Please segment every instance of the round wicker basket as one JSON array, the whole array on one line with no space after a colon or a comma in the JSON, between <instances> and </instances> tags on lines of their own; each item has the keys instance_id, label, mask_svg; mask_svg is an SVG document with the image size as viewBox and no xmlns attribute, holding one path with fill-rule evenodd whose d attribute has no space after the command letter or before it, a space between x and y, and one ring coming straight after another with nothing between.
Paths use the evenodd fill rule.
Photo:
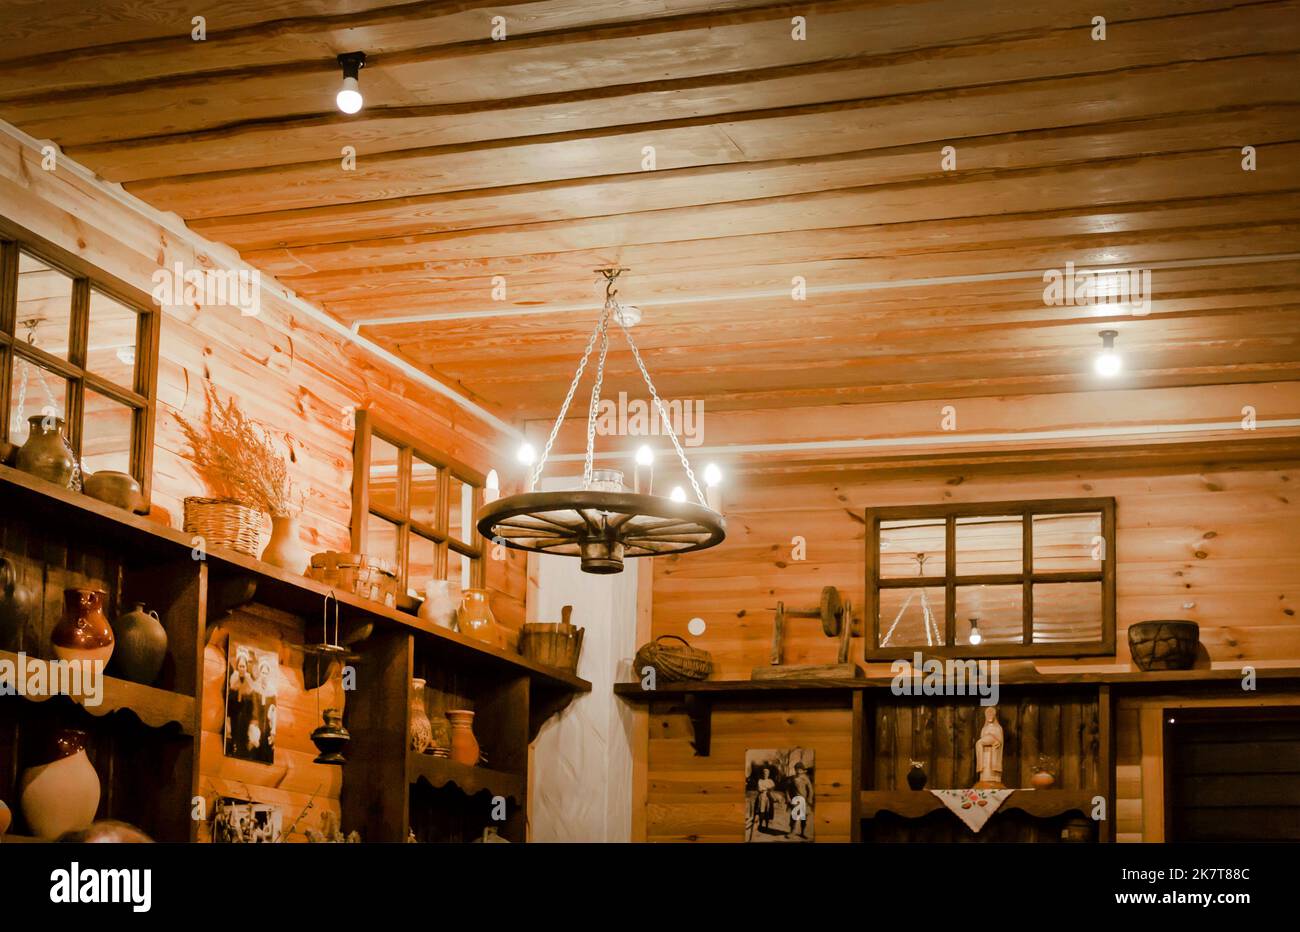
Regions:
<instances>
[{"instance_id":1,"label":"round wicker basket","mask_svg":"<svg viewBox=\"0 0 1300 932\"><path fill-rule=\"evenodd\" d=\"M183 500L183 528L185 532L202 537L205 547L223 547L254 557L259 557L262 551L263 526L268 517L259 510L233 501L195 497L188 497Z\"/></svg>"},{"instance_id":2,"label":"round wicker basket","mask_svg":"<svg viewBox=\"0 0 1300 932\"><path fill-rule=\"evenodd\" d=\"M684 639L675 635L663 635L639 648L634 659L634 676L641 677L646 666L654 667L657 677L665 681L700 680L706 679L712 672L713 666L711 655L707 652L693 647ZM659 643L666 640L680 641L680 645Z\"/></svg>"}]
</instances>

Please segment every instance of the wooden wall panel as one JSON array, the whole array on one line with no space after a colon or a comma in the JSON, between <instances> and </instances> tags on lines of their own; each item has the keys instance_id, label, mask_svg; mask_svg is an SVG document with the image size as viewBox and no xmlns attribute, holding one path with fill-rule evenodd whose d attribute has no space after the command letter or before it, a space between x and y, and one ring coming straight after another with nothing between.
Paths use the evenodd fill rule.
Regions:
<instances>
[{"instance_id":1,"label":"wooden wall panel","mask_svg":"<svg viewBox=\"0 0 1300 932\"><path fill-rule=\"evenodd\" d=\"M1189 618L1201 623L1202 639L1211 660L1300 661L1300 589L1300 548L1293 530L1300 517L1300 501L1294 494L1296 471L1283 467L1254 469L1209 467L1170 475L1114 472L1016 476L962 473L868 479L846 470L838 481L811 481L759 475L739 475L727 487L728 540L714 550L656 561L654 633L687 635L686 625L693 616L706 621L706 633L692 642L712 652L721 678L747 678L753 667L766 661L776 600L796 608L812 608L823 585L834 585L860 606L864 590L863 510L868 506L1114 495L1117 501L1118 601L1118 651L1113 663L1128 664L1126 628L1147 618ZM787 637L788 662L831 662L836 647L810 623L793 626ZM797 535L806 541L806 560L794 559L792 541ZM1049 662L1051 666L1095 666L1111 663L1105 660Z\"/></svg>"},{"instance_id":2,"label":"wooden wall panel","mask_svg":"<svg viewBox=\"0 0 1300 932\"><path fill-rule=\"evenodd\" d=\"M162 330L152 499L179 528L184 496L204 493L185 457L176 415L201 419L207 383L224 398L234 395L249 415L261 420L286 441L292 478L306 493L301 535L308 550L347 549L349 540L352 429L347 413L354 408L371 408L425 438L433 446L484 472L494 466L500 438L492 427L320 327L265 288L260 316L243 318L234 309L165 309ZM301 829L317 826L323 810L338 814L342 770L311 763L316 753L309 736L320 722L315 695L302 691L300 620L240 612L218 630L205 652L205 696L200 754L201 791L210 803L219 794L280 805L286 829L311 802L312 808L290 840L302 840ZM70 171L45 172L12 139L0 135L0 216L102 270L126 288L149 294L153 272L181 261L186 269L218 266L224 257L195 254L169 232L102 194ZM224 757L221 742L226 638L232 633L253 643L262 642L280 655L279 721L275 764L269 766ZM523 622L525 585L521 559L490 559L486 573L498 619L513 630Z\"/></svg>"},{"instance_id":3,"label":"wooden wall panel","mask_svg":"<svg viewBox=\"0 0 1300 932\"><path fill-rule=\"evenodd\" d=\"M1122 470L1011 475L963 470L906 474L845 471L805 479L777 471L731 475L726 486L729 539L714 550L656 561L653 601L653 633L678 634L713 653L719 678L748 678L753 667L766 662L776 600L801 609L814 606L822 585L835 585L861 606L865 572L862 510L870 505L1096 496L1117 498L1118 646L1115 658L1039 661L1040 669L1128 667L1127 626L1144 618L1185 617L1199 621L1209 660L1279 664L1300 662L1300 625L1295 614L1300 602L1300 547L1293 529L1300 518L1295 469L1286 464L1260 464L1255 468L1206 465L1169 472ZM819 743L848 755L849 711L809 713L774 709L714 713L713 757L691 758L686 716L659 709L652 716L649 762L650 799L647 814L649 840L737 840L744 815L737 788L744 748ZM1117 713L1116 839L1120 841L1153 840L1159 820L1151 794L1152 770L1144 761L1139 708L1122 702ZM811 621L787 630L787 662L831 662L836 647ZM878 786L901 785L907 767L884 757L866 763ZM1080 708L1061 716L1055 727L1073 729L1091 713ZM691 637L685 627L694 616L707 622L703 637ZM793 560L791 539L805 538L807 560ZM933 777L942 781L951 763L936 758ZM927 731L959 727L935 717ZM832 719L841 734L821 736L820 729ZM1050 740L1060 743L1060 732L1048 728ZM1023 724L1024 709L1015 708L1016 722ZM1041 743L1046 723L1035 723Z\"/></svg>"},{"instance_id":4,"label":"wooden wall panel","mask_svg":"<svg viewBox=\"0 0 1300 932\"><path fill-rule=\"evenodd\" d=\"M810 702L793 711L779 701L764 704L716 703L713 713L711 754L707 757L696 757L691 746L691 730L685 717L658 703L650 711L646 817L646 840L653 842L741 842L745 837L745 751L799 746L816 750L815 807L816 842L848 842L850 837L851 746L849 739L852 709L824 702Z\"/></svg>"},{"instance_id":5,"label":"wooden wall panel","mask_svg":"<svg viewBox=\"0 0 1300 932\"><path fill-rule=\"evenodd\" d=\"M206 799L210 810L216 798L224 796L280 806L287 841L305 841L305 830L318 828L324 811L340 817L339 799L343 773L340 767L312 763L317 752L309 737L321 721L319 710L331 707L343 708L347 697L337 678L313 692L304 691L301 646L304 628L300 619L252 606L234 613L213 630L204 652L204 697L200 754L200 794ZM224 756L223 747L225 682L227 677L227 645L231 641L276 654L279 662L276 705L277 719L274 764L265 764ZM200 841L209 841L210 824L200 824ZM302 816L297 828L290 833L290 826Z\"/></svg>"}]
</instances>

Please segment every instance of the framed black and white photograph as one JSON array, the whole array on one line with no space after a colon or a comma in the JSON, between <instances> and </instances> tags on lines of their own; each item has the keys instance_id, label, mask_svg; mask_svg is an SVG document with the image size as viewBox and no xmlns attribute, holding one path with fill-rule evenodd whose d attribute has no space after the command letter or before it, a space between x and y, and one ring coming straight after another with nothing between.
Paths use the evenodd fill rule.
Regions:
<instances>
[{"instance_id":1,"label":"framed black and white photograph","mask_svg":"<svg viewBox=\"0 0 1300 932\"><path fill-rule=\"evenodd\" d=\"M279 674L277 654L238 643L232 639L228 646L228 665L226 685L224 752L226 756L268 764L274 762L277 713L276 702Z\"/></svg>"},{"instance_id":2,"label":"framed black and white photograph","mask_svg":"<svg viewBox=\"0 0 1300 932\"><path fill-rule=\"evenodd\" d=\"M815 753L812 749L790 748L789 749L747 750L745 769L746 824L745 842L813 842L815 827Z\"/></svg>"},{"instance_id":3,"label":"framed black and white photograph","mask_svg":"<svg viewBox=\"0 0 1300 932\"><path fill-rule=\"evenodd\" d=\"M281 840L282 822L281 810L277 806L224 797L216 800L213 818L212 839L214 843L233 843L244 844L277 843Z\"/></svg>"}]
</instances>

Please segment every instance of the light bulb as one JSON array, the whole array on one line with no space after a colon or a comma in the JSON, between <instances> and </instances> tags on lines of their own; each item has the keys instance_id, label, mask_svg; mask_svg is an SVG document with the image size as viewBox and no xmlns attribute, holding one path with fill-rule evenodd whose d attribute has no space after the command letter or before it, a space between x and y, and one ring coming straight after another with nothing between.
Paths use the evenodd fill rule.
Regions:
<instances>
[{"instance_id":1,"label":"light bulb","mask_svg":"<svg viewBox=\"0 0 1300 932\"><path fill-rule=\"evenodd\" d=\"M684 490L681 486L675 486L670 495L671 500L675 502L686 502L686 494Z\"/></svg>"},{"instance_id":2,"label":"light bulb","mask_svg":"<svg viewBox=\"0 0 1300 932\"><path fill-rule=\"evenodd\" d=\"M1114 348L1114 342L1118 331L1110 330L1105 330L1100 332L1103 342L1102 351L1094 358L1094 370L1100 376L1108 378L1117 375L1122 367L1122 358Z\"/></svg>"},{"instance_id":3,"label":"light bulb","mask_svg":"<svg viewBox=\"0 0 1300 932\"><path fill-rule=\"evenodd\" d=\"M339 110L347 114L354 114L360 111L364 102L362 95L359 90L359 83L356 78L346 77L341 88L336 95L336 103Z\"/></svg>"},{"instance_id":4,"label":"light bulb","mask_svg":"<svg viewBox=\"0 0 1300 932\"><path fill-rule=\"evenodd\" d=\"M336 96L336 104L339 110L347 114L354 114L360 111L364 102L359 87L359 71L365 65L366 57L364 52L353 52L338 55L337 60L342 69L343 79L341 87Z\"/></svg>"},{"instance_id":5,"label":"light bulb","mask_svg":"<svg viewBox=\"0 0 1300 932\"><path fill-rule=\"evenodd\" d=\"M708 463L704 472L704 480L707 486L715 486L721 483L723 475L719 467L713 463Z\"/></svg>"},{"instance_id":6,"label":"light bulb","mask_svg":"<svg viewBox=\"0 0 1300 932\"><path fill-rule=\"evenodd\" d=\"M519 447L516 454L517 461L525 465L531 465L535 463L537 455L534 447L529 443L525 441Z\"/></svg>"},{"instance_id":7,"label":"light bulb","mask_svg":"<svg viewBox=\"0 0 1300 932\"><path fill-rule=\"evenodd\" d=\"M654 458L654 452L650 446L643 444L637 450L635 456L635 462L641 466L648 466L653 464Z\"/></svg>"},{"instance_id":8,"label":"light bulb","mask_svg":"<svg viewBox=\"0 0 1300 932\"><path fill-rule=\"evenodd\" d=\"M978 628L978 620L973 617L970 621L969 643L972 645L979 645L982 641L982 636Z\"/></svg>"},{"instance_id":9,"label":"light bulb","mask_svg":"<svg viewBox=\"0 0 1300 932\"><path fill-rule=\"evenodd\" d=\"M1118 374L1122 367L1122 361L1120 355L1112 351L1107 352L1103 352L1097 356L1094 363L1094 367L1097 374L1104 377L1112 377Z\"/></svg>"}]
</instances>

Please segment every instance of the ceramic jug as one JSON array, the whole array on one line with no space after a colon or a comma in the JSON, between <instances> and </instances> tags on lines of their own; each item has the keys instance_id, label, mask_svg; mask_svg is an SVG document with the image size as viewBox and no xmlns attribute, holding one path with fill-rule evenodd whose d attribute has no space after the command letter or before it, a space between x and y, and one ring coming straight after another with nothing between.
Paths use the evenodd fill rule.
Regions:
<instances>
[{"instance_id":1,"label":"ceramic jug","mask_svg":"<svg viewBox=\"0 0 1300 932\"><path fill-rule=\"evenodd\" d=\"M166 657L168 645L168 637L156 611L146 611L143 603L137 601L132 610L121 615L113 626L116 644L114 652L114 672L127 680L151 686L159 675Z\"/></svg>"},{"instance_id":2,"label":"ceramic jug","mask_svg":"<svg viewBox=\"0 0 1300 932\"><path fill-rule=\"evenodd\" d=\"M25 771L21 780L21 810L30 829L41 839L53 840L67 832L82 830L90 826L98 808L101 790L100 780L86 752L89 736L87 732L75 729L64 729L54 733L43 757L44 762Z\"/></svg>"}]
</instances>

